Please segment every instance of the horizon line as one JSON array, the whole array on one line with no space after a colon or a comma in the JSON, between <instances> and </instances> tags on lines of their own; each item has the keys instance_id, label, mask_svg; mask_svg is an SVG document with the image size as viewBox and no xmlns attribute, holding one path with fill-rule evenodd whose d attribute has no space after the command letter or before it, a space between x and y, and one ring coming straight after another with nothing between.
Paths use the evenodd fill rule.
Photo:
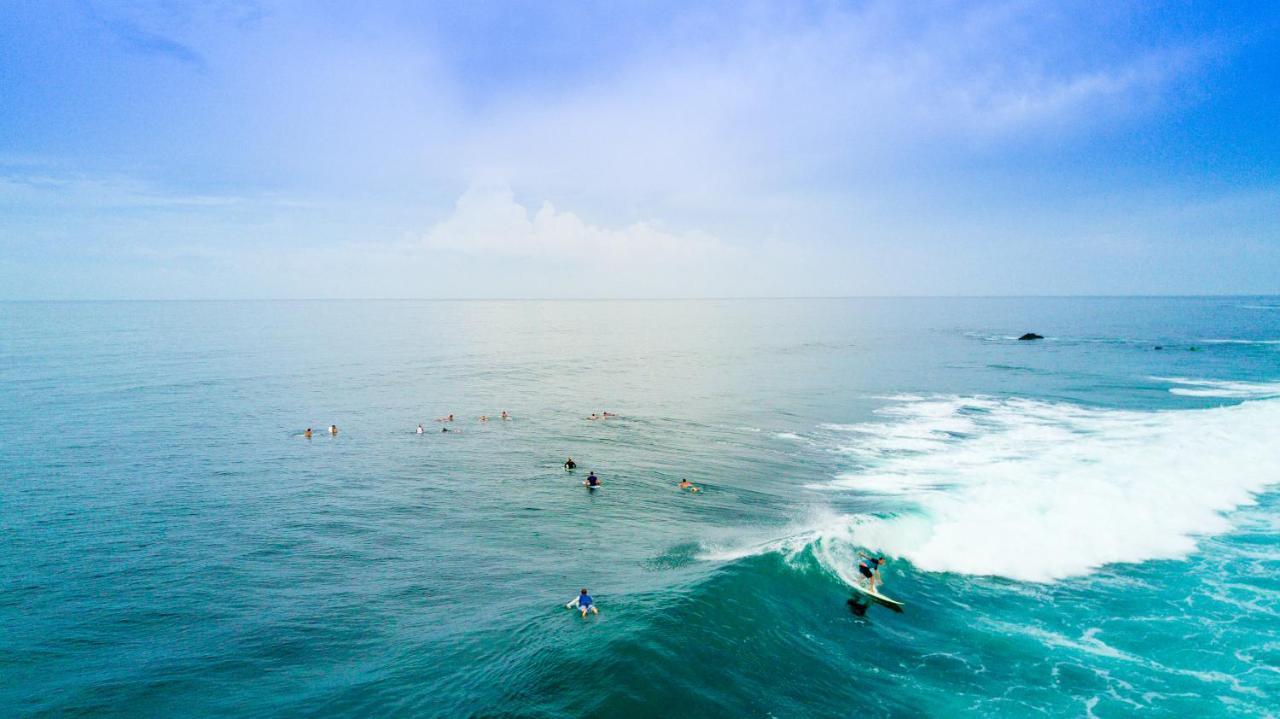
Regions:
<instances>
[{"instance_id":1,"label":"horizon line","mask_svg":"<svg viewBox=\"0 0 1280 719\"><path fill-rule=\"evenodd\" d=\"M689 296L591 297L296 297L242 297L102 298L0 298L0 303L8 304L31 303L88 303L199 302L536 302L607 302L682 301L746 301L801 300L898 299L1194 299L1269 298L1280 297L1278 293L1221 294L1188 294L1182 293L1138 294L931 294L809 295L746 296Z\"/></svg>"}]
</instances>

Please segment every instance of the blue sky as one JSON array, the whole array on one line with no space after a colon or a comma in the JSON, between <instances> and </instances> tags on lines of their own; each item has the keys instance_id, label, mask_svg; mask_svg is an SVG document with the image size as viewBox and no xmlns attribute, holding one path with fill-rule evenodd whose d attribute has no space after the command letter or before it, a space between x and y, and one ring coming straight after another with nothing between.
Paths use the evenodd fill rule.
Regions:
<instances>
[{"instance_id":1,"label":"blue sky","mask_svg":"<svg viewBox=\"0 0 1280 719\"><path fill-rule=\"evenodd\" d=\"M1051 294L1280 293L1280 7L1272 3L1187 2L469 3L204 2L7 2L0 14L0 299L299 297L568 297Z\"/></svg>"}]
</instances>

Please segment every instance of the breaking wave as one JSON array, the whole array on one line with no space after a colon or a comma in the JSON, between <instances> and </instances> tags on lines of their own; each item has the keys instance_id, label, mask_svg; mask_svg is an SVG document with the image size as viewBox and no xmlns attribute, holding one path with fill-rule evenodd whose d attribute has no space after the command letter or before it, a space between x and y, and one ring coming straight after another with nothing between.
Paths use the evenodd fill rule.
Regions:
<instances>
[{"instance_id":1,"label":"breaking wave","mask_svg":"<svg viewBox=\"0 0 1280 719\"><path fill-rule=\"evenodd\" d=\"M1280 479L1280 400L1247 402L1233 406L1199 410L1137 411L1090 408L1066 403L984 397L939 397L902 400L879 411L885 421L853 425L827 425L837 450L847 453L859 467L819 486L826 491L880 494L900 500L902 510L890 516L847 515L825 518L810 538L814 552L827 568L850 582L856 548L868 547L907 559L921 569L1045 582L1080 575L1104 564L1181 558L1196 550L1196 537L1221 533L1231 528L1226 513L1253 502L1255 495ZM792 543L775 543L769 547L780 549Z\"/></svg>"}]
</instances>

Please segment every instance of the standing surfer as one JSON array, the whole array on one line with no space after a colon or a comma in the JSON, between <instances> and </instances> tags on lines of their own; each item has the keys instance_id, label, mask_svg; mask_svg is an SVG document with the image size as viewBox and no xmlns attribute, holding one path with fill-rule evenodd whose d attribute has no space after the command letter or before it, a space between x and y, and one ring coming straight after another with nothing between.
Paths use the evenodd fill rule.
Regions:
<instances>
[{"instance_id":1,"label":"standing surfer","mask_svg":"<svg viewBox=\"0 0 1280 719\"><path fill-rule=\"evenodd\" d=\"M870 591L875 592L878 584L882 583L880 577L880 567L886 560L885 556L871 557L859 551L860 560L858 570L868 581Z\"/></svg>"}]
</instances>

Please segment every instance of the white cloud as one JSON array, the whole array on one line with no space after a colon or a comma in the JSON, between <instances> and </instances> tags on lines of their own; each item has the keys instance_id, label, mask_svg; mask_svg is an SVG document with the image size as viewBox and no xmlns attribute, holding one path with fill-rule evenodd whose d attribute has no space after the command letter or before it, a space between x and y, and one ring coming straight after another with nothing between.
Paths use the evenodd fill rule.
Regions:
<instances>
[{"instance_id":1,"label":"white cloud","mask_svg":"<svg viewBox=\"0 0 1280 719\"><path fill-rule=\"evenodd\" d=\"M701 232L669 232L653 221L643 221L616 228L590 224L572 212L558 210L547 200L534 213L517 201L510 187L474 185L456 200L453 214L427 231L423 243L430 249L469 254L564 259L590 263L617 264L639 262L690 262L709 261L729 254L730 248L716 238Z\"/></svg>"},{"instance_id":2,"label":"white cloud","mask_svg":"<svg viewBox=\"0 0 1280 719\"><path fill-rule=\"evenodd\" d=\"M663 211L679 207L695 213L748 211L763 195L804 197L816 182L827 188L876 189L887 167L901 180L903 165L945 164L970 154L996 153L1010 140L1064 146L1098 128L1128 122L1155 105L1203 62L1206 50L1190 46L1131 43L1121 49L1096 47L1100 38L1071 34L1080 17L1068 22L1046 20L1040 7L1017 2L973 6L948 4L917 9L899 2L872 2L853 8L834 8L819 18L788 18L785 10L746 13L710 30L706 41L671 46L660 42L636 54L605 82L577 84L554 96L533 92L503 97L460 137L459 161L471 169L498 170L516 187L535 187L553 197L575 196L585 206L619 208L618 196Z\"/></svg>"}]
</instances>

